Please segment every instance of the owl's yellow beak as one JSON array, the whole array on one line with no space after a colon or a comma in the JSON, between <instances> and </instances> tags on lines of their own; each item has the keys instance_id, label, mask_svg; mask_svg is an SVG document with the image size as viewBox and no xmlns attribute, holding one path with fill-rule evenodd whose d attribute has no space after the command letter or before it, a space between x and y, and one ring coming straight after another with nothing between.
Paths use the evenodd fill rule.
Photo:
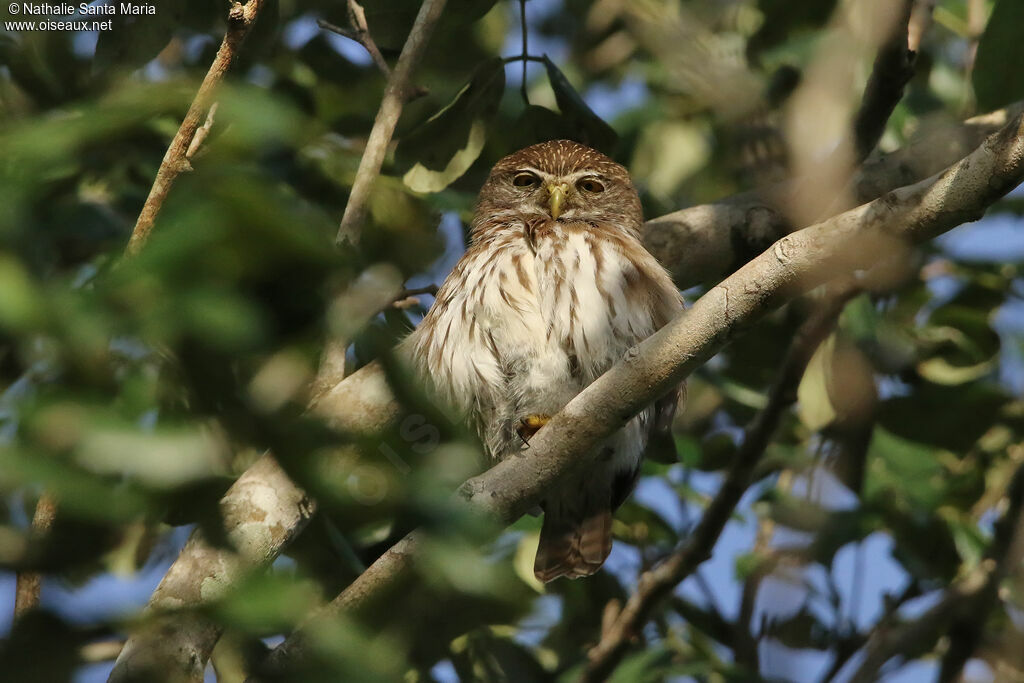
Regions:
<instances>
[{"instance_id":1,"label":"owl's yellow beak","mask_svg":"<svg viewBox=\"0 0 1024 683\"><path fill-rule=\"evenodd\" d=\"M550 216L556 221L561 213L561 209L569 190L568 184L563 183L559 184L548 184Z\"/></svg>"}]
</instances>

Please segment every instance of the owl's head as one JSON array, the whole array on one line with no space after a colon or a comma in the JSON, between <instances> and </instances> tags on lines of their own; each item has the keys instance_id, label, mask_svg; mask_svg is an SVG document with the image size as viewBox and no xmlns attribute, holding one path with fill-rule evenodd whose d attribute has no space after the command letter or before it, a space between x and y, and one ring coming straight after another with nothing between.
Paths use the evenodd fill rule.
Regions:
<instances>
[{"instance_id":1,"label":"owl's head","mask_svg":"<svg viewBox=\"0 0 1024 683\"><path fill-rule=\"evenodd\" d=\"M642 211L639 198L626 169L600 152L573 141L555 140L530 146L503 158L494 166L480 193L474 232L485 231L488 223L496 220L544 218L569 224L589 223L618 228L637 234L642 222Z\"/></svg>"}]
</instances>

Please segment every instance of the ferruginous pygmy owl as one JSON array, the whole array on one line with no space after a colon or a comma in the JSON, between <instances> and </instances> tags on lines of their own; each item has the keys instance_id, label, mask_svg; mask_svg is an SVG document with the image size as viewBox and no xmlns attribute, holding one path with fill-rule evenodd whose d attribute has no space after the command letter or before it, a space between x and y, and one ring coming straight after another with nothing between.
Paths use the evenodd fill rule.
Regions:
<instances>
[{"instance_id":1,"label":"ferruginous pygmy owl","mask_svg":"<svg viewBox=\"0 0 1024 683\"><path fill-rule=\"evenodd\" d=\"M626 169L599 152L574 142L562 140L532 145L497 162L481 191L471 231L471 245L437 293L435 304L403 346L425 378L474 424L490 458L500 460L521 450L546 420L622 357L627 350L656 331L682 310L682 299L670 276L640 242L642 207ZM542 503L544 518L534 571L540 581L591 575L599 569L610 552L612 513L633 490L651 430L669 428L679 392L674 392L642 412L603 444L601 455L586 475L553 491Z\"/></svg>"}]
</instances>

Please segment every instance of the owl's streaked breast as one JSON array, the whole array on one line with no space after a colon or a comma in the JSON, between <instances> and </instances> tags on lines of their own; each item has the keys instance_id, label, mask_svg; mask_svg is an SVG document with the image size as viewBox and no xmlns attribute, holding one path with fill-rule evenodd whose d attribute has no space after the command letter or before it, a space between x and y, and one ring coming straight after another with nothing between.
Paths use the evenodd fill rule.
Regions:
<instances>
[{"instance_id":1,"label":"owl's streaked breast","mask_svg":"<svg viewBox=\"0 0 1024 683\"><path fill-rule=\"evenodd\" d=\"M575 225L550 221L541 226L513 222L472 245L439 292L434 306L407 342L417 363L450 404L473 416L491 455L500 458L523 445L515 431L517 421L528 414L554 414L635 344L657 330L656 320L668 319L678 306L678 294L653 258L638 246L639 254L626 241L583 224Z\"/></svg>"}]
</instances>

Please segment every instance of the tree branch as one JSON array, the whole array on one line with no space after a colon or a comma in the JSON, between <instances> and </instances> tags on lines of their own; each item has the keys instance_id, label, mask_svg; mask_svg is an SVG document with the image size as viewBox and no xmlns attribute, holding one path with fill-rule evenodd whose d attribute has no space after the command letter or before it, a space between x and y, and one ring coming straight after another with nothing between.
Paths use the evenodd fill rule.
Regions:
<instances>
[{"instance_id":1,"label":"tree branch","mask_svg":"<svg viewBox=\"0 0 1024 683\"><path fill-rule=\"evenodd\" d=\"M924 36L932 24L934 10L938 0L915 0L908 26L908 47L911 52L919 52L921 43L923 42Z\"/></svg>"},{"instance_id":2,"label":"tree branch","mask_svg":"<svg viewBox=\"0 0 1024 683\"><path fill-rule=\"evenodd\" d=\"M32 571L18 571L16 579L16 591L14 611L15 619L38 606L41 592L42 575L38 572ZM31 537L38 541L47 535L52 527L56 517L57 506L55 500L51 494L43 492L36 504L31 525Z\"/></svg>"},{"instance_id":3,"label":"tree branch","mask_svg":"<svg viewBox=\"0 0 1024 683\"><path fill-rule=\"evenodd\" d=\"M846 303L858 292L857 286L850 283L841 286L823 302L815 313L806 320L796 333L765 405L746 428L742 443L733 459L728 475L686 543L659 565L641 575L636 592L631 596L612 627L604 631L598 644L590 650L582 681L604 681L614 670L656 605L667 596L710 555L741 497L751 483L751 476L786 410L796 402L797 387L813 354L830 331Z\"/></svg>"},{"instance_id":4,"label":"tree branch","mask_svg":"<svg viewBox=\"0 0 1024 683\"><path fill-rule=\"evenodd\" d=\"M323 20L316 21L319 27L339 34L361 44L368 53L375 64L387 78L391 78L391 71L382 54L370 34L363 7L355 0L347 0L347 11L351 30L342 28Z\"/></svg>"},{"instance_id":5,"label":"tree branch","mask_svg":"<svg viewBox=\"0 0 1024 683\"><path fill-rule=\"evenodd\" d=\"M867 83L861 105L854 119L854 149L858 163L866 158L876 146L893 111L902 98L905 86L915 74L916 53L908 47L908 28L915 0L903 0L903 12L891 28L889 35L880 47L871 74Z\"/></svg>"},{"instance_id":6,"label":"tree branch","mask_svg":"<svg viewBox=\"0 0 1024 683\"><path fill-rule=\"evenodd\" d=\"M519 0L520 18L521 40L522 48L521 52L522 62L522 71L521 94L524 104L528 107L530 106L527 83L528 52L528 29L526 9L526 0Z\"/></svg>"},{"instance_id":7,"label":"tree branch","mask_svg":"<svg viewBox=\"0 0 1024 683\"><path fill-rule=\"evenodd\" d=\"M147 607L153 618L128 640L117 659L109 680L111 682L176 679L202 682L207 659L221 632L201 615L187 611L221 597L247 571L270 563L302 528L312 515L312 503L280 468L271 455L265 454L230 487L233 494L222 500L220 508L227 537L234 551L208 545L201 533L194 533L149 600Z\"/></svg>"},{"instance_id":8,"label":"tree branch","mask_svg":"<svg viewBox=\"0 0 1024 683\"><path fill-rule=\"evenodd\" d=\"M241 45L253 26L265 0L249 0L245 5L233 2L228 15L228 28L219 49L162 161L153 184L135 225L128 246L129 254L137 253L149 235L158 214L175 180L180 173L191 168L187 156L193 139L204 117L210 108L213 95L235 58Z\"/></svg>"},{"instance_id":9,"label":"tree branch","mask_svg":"<svg viewBox=\"0 0 1024 683\"><path fill-rule=\"evenodd\" d=\"M507 524L532 509L552 486L584 471L599 452L598 443L621 427L652 400L680 382L752 322L784 302L843 273L870 267L897 245L923 242L960 224L980 218L987 207L1024 180L1024 119L1019 115L966 158L937 175L785 237L699 299L694 306L644 342L630 350L622 360L584 390L531 439L530 448L517 457L504 460L482 474L465 482L456 499L469 510ZM385 415L397 413L397 405L387 392L381 369L371 366L354 374L326 396L319 406L337 415L336 422L354 433L383 422ZM421 537L414 531L376 561L321 613L320 619L364 603L408 574ZM315 617L277 649L271 660L277 667L302 654L304 632L315 628ZM351 390L360 383L372 390L363 394Z\"/></svg>"},{"instance_id":10,"label":"tree branch","mask_svg":"<svg viewBox=\"0 0 1024 683\"><path fill-rule=\"evenodd\" d=\"M365 218L373 183L379 174L387 150L402 110L413 70L420 60L431 33L445 5L446 0L424 0L389 80L354 181L337 236L337 243L357 243Z\"/></svg>"},{"instance_id":11,"label":"tree branch","mask_svg":"<svg viewBox=\"0 0 1024 683\"><path fill-rule=\"evenodd\" d=\"M319 27L337 34L359 43L364 47L377 67L388 80L393 76L390 68L372 37L365 16L364 8L355 0L348 0L347 4L348 16L351 29L344 28L322 19L318 19L317 23ZM414 86L410 83L404 93L404 101L411 101L428 93L425 88Z\"/></svg>"}]
</instances>

